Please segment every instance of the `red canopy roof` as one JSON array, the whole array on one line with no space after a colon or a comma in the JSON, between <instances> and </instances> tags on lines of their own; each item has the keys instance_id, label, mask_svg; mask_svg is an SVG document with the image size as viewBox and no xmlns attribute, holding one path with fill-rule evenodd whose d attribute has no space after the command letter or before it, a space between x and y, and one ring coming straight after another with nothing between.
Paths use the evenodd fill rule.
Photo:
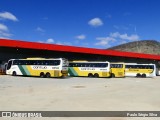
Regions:
<instances>
[{"instance_id":1,"label":"red canopy roof","mask_svg":"<svg viewBox=\"0 0 160 120\"><path fill-rule=\"evenodd\" d=\"M128 57L135 58L151 59L153 60L160 60L160 55L144 54L140 53L126 52L119 51L113 50L96 49L92 48L77 47L73 46L69 46L53 44L49 44L33 42L29 42L17 40L0 39L0 47L5 47L20 48L33 49L44 50L59 51L68 52L81 53L94 54L110 56Z\"/></svg>"}]
</instances>

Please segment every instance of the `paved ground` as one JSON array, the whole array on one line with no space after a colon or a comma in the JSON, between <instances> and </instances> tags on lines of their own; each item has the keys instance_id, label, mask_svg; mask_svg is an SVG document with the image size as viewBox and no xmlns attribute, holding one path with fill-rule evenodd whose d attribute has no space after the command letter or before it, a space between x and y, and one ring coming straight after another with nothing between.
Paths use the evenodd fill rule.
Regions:
<instances>
[{"instance_id":1,"label":"paved ground","mask_svg":"<svg viewBox=\"0 0 160 120\"><path fill-rule=\"evenodd\" d=\"M160 111L160 77L150 78L113 78L87 78L79 77L63 79L53 78L46 78L24 77L15 77L11 76L1 75L0 78L0 111L60 111ZM141 120L145 119L146 120L150 120L151 118L101 118L103 120ZM54 118L59 120L64 119L71 120L75 118ZM82 119L90 120L99 119L99 118L84 118ZM158 120L158 118L152 118L153 120ZM78 120L83 118L76 118Z\"/></svg>"}]
</instances>

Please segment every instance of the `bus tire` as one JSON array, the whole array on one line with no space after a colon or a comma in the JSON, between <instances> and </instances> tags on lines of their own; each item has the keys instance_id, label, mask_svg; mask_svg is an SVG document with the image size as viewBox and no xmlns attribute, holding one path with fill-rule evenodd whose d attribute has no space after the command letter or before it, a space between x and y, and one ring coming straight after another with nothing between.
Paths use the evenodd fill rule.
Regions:
<instances>
[{"instance_id":1,"label":"bus tire","mask_svg":"<svg viewBox=\"0 0 160 120\"><path fill-rule=\"evenodd\" d=\"M97 73L95 73L94 76L95 78L99 78L99 74Z\"/></svg>"},{"instance_id":2,"label":"bus tire","mask_svg":"<svg viewBox=\"0 0 160 120\"><path fill-rule=\"evenodd\" d=\"M46 73L46 78L50 78L51 76L49 72Z\"/></svg>"},{"instance_id":3,"label":"bus tire","mask_svg":"<svg viewBox=\"0 0 160 120\"><path fill-rule=\"evenodd\" d=\"M17 75L16 71L13 71L12 76L16 76Z\"/></svg>"},{"instance_id":4,"label":"bus tire","mask_svg":"<svg viewBox=\"0 0 160 120\"><path fill-rule=\"evenodd\" d=\"M142 78L146 78L146 74L143 73L142 76Z\"/></svg>"},{"instance_id":5,"label":"bus tire","mask_svg":"<svg viewBox=\"0 0 160 120\"><path fill-rule=\"evenodd\" d=\"M142 74L138 73L137 72L136 77L141 77L141 75Z\"/></svg>"},{"instance_id":6,"label":"bus tire","mask_svg":"<svg viewBox=\"0 0 160 120\"><path fill-rule=\"evenodd\" d=\"M115 74L113 72L111 75L111 78L115 78Z\"/></svg>"},{"instance_id":7,"label":"bus tire","mask_svg":"<svg viewBox=\"0 0 160 120\"><path fill-rule=\"evenodd\" d=\"M44 78L45 76L43 72L41 72L40 75L41 78Z\"/></svg>"},{"instance_id":8,"label":"bus tire","mask_svg":"<svg viewBox=\"0 0 160 120\"><path fill-rule=\"evenodd\" d=\"M93 75L94 74L90 73L89 72L88 77L93 77Z\"/></svg>"}]
</instances>

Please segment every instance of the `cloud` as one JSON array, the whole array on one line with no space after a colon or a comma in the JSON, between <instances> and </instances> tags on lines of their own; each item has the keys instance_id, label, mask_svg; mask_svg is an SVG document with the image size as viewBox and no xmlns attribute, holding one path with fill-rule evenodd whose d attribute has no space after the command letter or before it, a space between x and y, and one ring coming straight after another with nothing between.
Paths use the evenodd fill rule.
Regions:
<instances>
[{"instance_id":1,"label":"cloud","mask_svg":"<svg viewBox=\"0 0 160 120\"><path fill-rule=\"evenodd\" d=\"M0 31L8 31L8 27L5 25L0 23Z\"/></svg>"},{"instance_id":2,"label":"cloud","mask_svg":"<svg viewBox=\"0 0 160 120\"><path fill-rule=\"evenodd\" d=\"M91 19L88 23L90 25L94 27L102 26L103 25L103 21L99 18L95 18Z\"/></svg>"},{"instance_id":3,"label":"cloud","mask_svg":"<svg viewBox=\"0 0 160 120\"><path fill-rule=\"evenodd\" d=\"M45 30L40 27L37 27L35 30L35 31L40 32L44 34Z\"/></svg>"},{"instance_id":4,"label":"cloud","mask_svg":"<svg viewBox=\"0 0 160 120\"><path fill-rule=\"evenodd\" d=\"M7 39L11 39L9 38L13 35L12 34L1 31L0 32L0 38Z\"/></svg>"},{"instance_id":5,"label":"cloud","mask_svg":"<svg viewBox=\"0 0 160 120\"><path fill-rule=\"evenodd\" d=\"M45 30L40 27L38 27L37 26L36 31L41 32L45 32Z\"/></svg>"},{"instance_id":6,"label":"cloud","mask_svg":"<svg viewBox=\"0 0 160 120\"><path fill-rule=\"evenodd\" d=\"M3 24L0 23L0 38L4 38L8 39L13 35L9 33L9 30L7 26ZM7 12L0 12L0 20L5 20L18 21L18 19L16 18L17 17L12 14L13 13Z\"/></svg>"},{"instance_id":7,"label":"cloud","mask_svg":"<svg viewBox=\"0 0 160 120\"><path fill-rule=\"evenodd\" d=\"M12 36L13 35L9 33L9 30L7 26L3 24L0 23L0 38L3 38L10 39L8 38Z\"/></svg>"},{"instance_id":8,"label":"cloud","mask_svg":"<svg viewBox=\"0 0 160 120\"><path fill-rule=\"evenodd\" d=\"M114 38L109 36L110 37L98 37L95 39L100 41L96 43L94 44L96 45L104 46L108 45L109 42L113 42L116 41Z\"/></svg>"},{"instance_id":9,"label":"cloud","mask_svg":"<svg viewBox=\"0 0 160 120\"><path fill-rule=\"evenodd\" d=\"M72 43L68 42L61 42L59 41L54 44L63 45L72 45Z\"/></svg>"},{"instance_id":10,"label":"cloud","mask_svg":"<svg viewBox=\"0 0 160 120\"><path fill-rule=\"evenodd\" d=\"M50 38L46 40L41 40L37 42L42 43L54 44L53 43L55 44L62 45L72 45L72 43L68 42L64 42L56 41L52 38Z\"/></svg>"},{"instance_id":11,"label":"cloud","mask_svg":"<svg viewBox=\"0 0 160 120\"><path fill-rule=\"evenodd\" d=\"M99 42L95 43L95 45L101 46L105 46L108 45L108 41L104 41L102 40Z\"/></svg>"},{"instance_id":12,"label":"cloud","mask_svg":"<svg viewBox=\"0 0 160 120\"><path fill-rule=\"evenodd\" d=\"M51 38L47 40L46 43L54 43L54 39Z\"/></svg>"},{"instance_id":13,"label":"cloud","mask_svg":"<svg viewBox=\"0 0 160 120\"><path fill-rule=\"evenodd\" d=\"M82 34L83 35L79 35L74 38L81 40L82 40L86 39L86 36Z\"/></svg>"},{"instance_id":14,"label":"cloud","mask_svg":"<svg viewBox=\"0 0 160 120\"><path fill-rule=\"evenodd\" d=\"M101 46L105 46L111 44L111 43L115 43L116 41L116 44L120 42L120 43L124 43L132 41L136 41L140 39L140 38L137 34L133 34L129 35L125 33L126 34L121 34L118 32L114 32L116 33L110 33L109 36L105 37L98 37L95 39L100 41L98 42L96 42L95 45Z\"/></svg>"},{"instance_id":15,"label":"cloud","mask_svg":"<svg viewBox=\"0 0 160 120\"><path fill-rule=\"evenodd\" d=\"M1 12L0 15L0 19L3 19L1 20L6 19L14 21L18 21L18 18L17 20L16 15L15 17L12 13L8 12Z\"/></svg>"},{"instance_id":16,"label":"cloud","mask_svg":"<svg viewBox=\"0 0 160 120\"><path fill-rule=\"evenodd\" d=\"M54 39L50 38L46 40L41 40L37 42L44 43L54 43L56 41Z\"/></svg>"},{"instance_id":17,"label":"cloud","mask_svg":"<svg viewBox=\"0 0 160 120\"><path fill-rule=\"evenodd\" d=\"M126 34L121 34L118 32L114 32L116 33L111 33L110 35L111 37L120 39L124 40L135 41L140 39L138 35L137 34L133 34L129 36L129 35L125 33Z\"/></svg>"}]
</instances>

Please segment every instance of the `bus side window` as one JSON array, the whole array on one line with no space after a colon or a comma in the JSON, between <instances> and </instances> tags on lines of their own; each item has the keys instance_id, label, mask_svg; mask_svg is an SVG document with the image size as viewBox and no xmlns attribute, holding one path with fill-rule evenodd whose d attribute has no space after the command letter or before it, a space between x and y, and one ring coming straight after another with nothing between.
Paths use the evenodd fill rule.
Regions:
<instances>
[{"instance_id":1,"label":"bus side window","mask_svg":"<svg viewBox=\"0 0 160 120\"><path fill-rule=\"evenodd\" d=\"M40 65L40 61L38 59L36 62L36 65Z\"/></svg>"},{"instance_id":2,"label":"bus side window","mask_svg":"<svg viewBox=\"0 0 160 120\"><path fill-rule=\"evenodd\" d=\"M150 69L154 69L154 66L150 66L149 65Z\"/></svg>"},{"instance_id":3,"label":"bus side window","mask_svg":"<svg viewBox=\"0 0 160 120\"><path fill-rule=\"evenodd\" d=\"M107 64L106 63L102 63L101 67L104 67L102 68L106 67Z\"/></svg>"},{"instance_id":4,"label":"bus side window","mask_svg":"<svg viewBox=\"0 0 160 120\"><path fill-rule=\"evenodd\" d=\"M92 67L92 66L89 62L88 67Z\"/></svg>"},{"instance_id":5,"label":"bus side window","mask_svg":"<svg viewBox=\"0 0 160 120\"><path fill-rule=\"evenodd\" d=\"M95 63L94 67L98 67L98 64Z\"/></svg>"},{"instance_id":6,"label":"bus side window","mask_svg":"<svg viewBox=\"0 0 160 120\"><path fill-rule=\"evenodd\" d=\"M144 66L144 69L150 69L150 66Z\"/></svg>"},{"instance_id":7,"label":"bus side window","mask_svg":"<svg viewBox=\"0 0 160 120\"><path fill-rule=\"evenodd\" d=\"M18 65L18 60L14 60L13 63L13 65Z\"/></svg>"},{"instance_id":8,"label":"bus side window","mask_svg":"<svg viewBox=\"0 0 160 120\"><path fill-rule=\"evenodd\" d=\"M17 65L20 65L20 61L17 61Z\"/></svg>"},{"instance_id":9,"label":"bus side window","mask_svg":"<svg viewBox=\"0 0 160 120\"><path fill-rule=\"evenodd\" d=\"M41 61L41 65L45 65L45 61Z\"/></svg>"},{"instance_id":10,"label":"bus side window","mask_svg":"<svg viewBox=\"0 0 160 120\"><path fill-rule=\"evenodd\" d=\"M76 67L76 64L75 63L71 63L71 66L69 67Z\"/></svg>"},{"instance_id":11,"label":"bus side window","mask_svg":"<svg viewBox=\"0 0 160 120\"><path fill-rule=\"evenodd\" d=\"M110 64L110 68L112 68L112 66L114 65Z\"/></svg>"},{"instance_id":12,"label":"bus side window","mask_svg":"<svg viewBox=\"0 0 160 120\"><path fill-rule=\"evenodd\" d=\"M77 62L76 67L80 67L80 64L78 63Z\"/></svg>"},{"instance_id":13,"label":"bus side window","mask_svg":"<svg viewBox=\"0 0 160 120\"><path fill-rule=\"evenodd\" d=\"M121 63L120 68L123 68L123 64L122 65Z\"/></svg>"},{"instance_id":14,"label":"bus side window","mask_svg":"<svg viewBox=\"0 0 160 120\"><path fill-rule=\"evenodd\" d=\"M84 67L84 63L80 63L82 64L79 66Z\"/></svg>"},{"instance_id":15,"label":"bus side window","mask_svg":"<svg viewBox=\"0 0 160 120\"><path fill-rule=\"evenodd\" d=\"M18 65L22 65L22 61L20 59L18 62Z\"/></svg>"},{"instance_id":16,"label":"bus side window","mask_svg":"<svg viewBox=\"0 0 160 120\"><path fill-rule=\"evenodd\" d=\"M25 61L25 65L28 65L29 63L29 61Z\"/></svg>"},{"instance_id":17,"label":"bus side window","mask_svg":"<svg viewBox=\"0 0 160 120\"><path fill-rule=\"evenodd\" d=\"M54 62L54 65L60 65L60 60L56 60L52 62Z\"/></svg>"},{"instance_id":18,"label":"bus side window","mask_svg":"<svg viewBox=\"0 0 160 120\"><path fill-rule=\"evenodd\" d=\"M27 60L26 63L26 65L31 65L31 61L29 60Z\"/></svg>"},{"instance_id":19,"label":"bus side window","mask_svg":"<svg viewBox=\"0 0 160 120\"><path fill-rule=\"evenodd\" d=\"M48 65L56 65L57 64L56 61L48 60Z\"/></svg>"},{"instance_id":20,"label":"bus side window","mask_svg":"<svg viewBox=\"0 0 160 120\"><path fill-rule=\"evenodd\" d=\"M86 63L84 63L84 67L88 67L88 64Z\"/></svg>"},{"instance_id":21,"label":"bus side window","mask_svg":"<svg viewBox=\"0 0 160 120\"><path fill-rule=\"evenodd\" d=\"M129 65L125 65L125 68L130 68Z\"/></svg>"},{"instance_id":22,"label":"bus side window","mask_svg":"<svg viewBox=\"0 0 160 120\"><path fill-rule=\"evenodd\" d=\"M30 65L34 65L33 62L34 64L33 60L30 60Z\"/></svg>"},{"instance_id":23,"label":"bus side window","mask_svg":"<svg viewBox=\"0 0 160 120\"><path fill-rule=\"evenodd\" d=\"M69 62L69 67L73 67L71 62L70 64Z\"/></svg>"},{"instance_id":24,"label":"bus side window","mask_svg":"<svg viewBox=\"0 0 160 120\"><path fill-rule=\"evenodd\" d=\"M93 62L92 67L95 67L95 64Z\"/></svg>"},{"instance_id":25,"label":"bus side window","mask_svg":"<svg viewBox=\"0 0 160 120\"><path fill-rule=\"evenodd\" d=\"M148 69L148 67L143 65L142 64L141 69Z\"/></svg>"}]
</instances>

